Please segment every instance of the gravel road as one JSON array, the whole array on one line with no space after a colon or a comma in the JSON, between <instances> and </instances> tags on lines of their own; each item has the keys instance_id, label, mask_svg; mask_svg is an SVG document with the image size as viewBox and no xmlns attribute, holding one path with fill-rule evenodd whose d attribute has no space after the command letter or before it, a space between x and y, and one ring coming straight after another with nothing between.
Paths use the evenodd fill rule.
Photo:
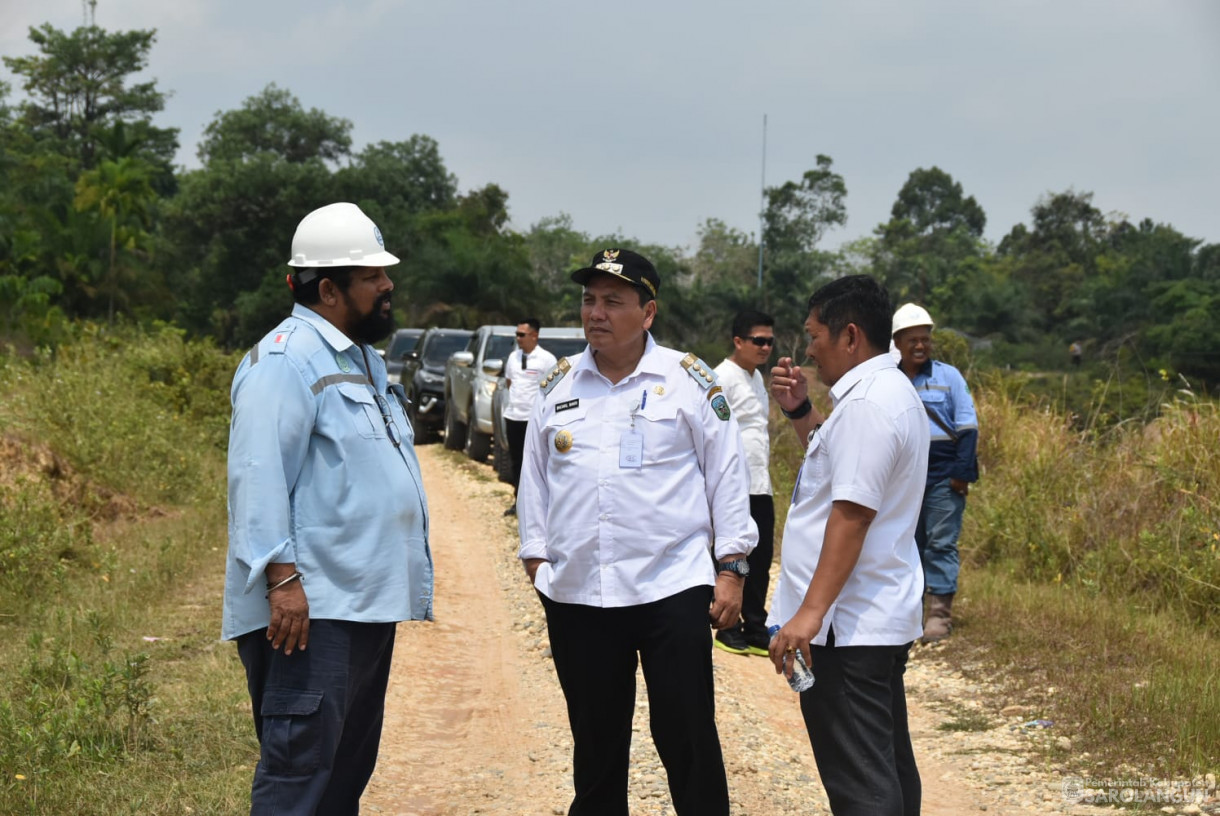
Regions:
<instances>
[{"instance_id":1,"label":"gravel road","mask_svg":"<svg viewBox=\"0 0 1220 816\"><path fill-rule=\"evenodd\" d=\"M364 813L398 816L441 816L566 814L571 792L570 740L562 697L550 662L543 612L516 559L516 524L500 515L511 500L511 488L496 482L491 471L433 445L418 447L432 516L431 538L436 567L436 622L400 625L379 766L364 798ZM1060 749L1070 748L1070 737L1038 726L1022 727L1038 714L1016 705L999 711L989 704L990 689L950 671L937 658L935 647L916 648L907 673L912 731L924 786L923 814L1113 814L1112 808L1081 804L1073 780L1036 748L1039 741L1054 740ZM829 814L794 695L763 657L734 656L714 649L719 731L727 765L734 815ZM647 732L647 705L641 677L632 756L629 805L633 816L669 816L673 813L663 771ZM1219 812L1212 779L1212 801L1155 806L1154 813ZM944 730L942 724L976 720L984 730Z\"/></svg>"}]
</instances>

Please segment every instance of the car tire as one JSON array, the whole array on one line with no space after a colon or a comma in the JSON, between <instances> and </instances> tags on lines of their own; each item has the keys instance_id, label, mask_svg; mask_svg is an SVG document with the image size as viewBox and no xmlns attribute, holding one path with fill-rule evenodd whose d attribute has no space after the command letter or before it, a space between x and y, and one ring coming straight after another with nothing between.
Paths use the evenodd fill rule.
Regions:
<instances>
[{"instance_id":1,"label":"car tire","mask_svg":"<svg viewBox=\"0 0 1220 816\"><path fill-rule=\"evenodd\" d=\"M512 483L512 463L510 453L497 437L492 443L493 449L493 467L497 475L498 481L510 484Z\"/></svg>"},{"instance_id":2,"label":"car tire","mask_svg":"<svg viewBox=\"0 0 1220 816\"><path fill-rule=\"evenodd\" d=\"M451 450L462 450L466 447L467 426L457 420L452 400L447 398L446 403L444 429L444 448Z\"/></svg>"},{"instance_id":3,"label":"car tire","mask_svg":"<svg viewBox=\"0 0 1220 816\"><path fill-rule=\"evenodd\" d=\"M492 437L479 431L474 426L468 426L464 448L466 455L472 460L480 463L485 462L490 452ZM473 409L470 414L473 416Z\"/></svg>"}]
</instances>

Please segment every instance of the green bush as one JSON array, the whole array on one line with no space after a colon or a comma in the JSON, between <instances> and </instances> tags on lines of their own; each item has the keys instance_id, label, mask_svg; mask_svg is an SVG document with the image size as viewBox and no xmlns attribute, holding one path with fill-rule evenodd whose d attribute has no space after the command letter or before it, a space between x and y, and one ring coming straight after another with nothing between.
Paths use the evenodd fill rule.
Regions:
<instances>
[{"instance_id":1,"label":"green bush","mask_svg":"<svg viewBox=\"0 0 1220 816\"><path fill-rule=\"evenodd\" d=\"M126 494L141 506L188 501L214 491L205 486L216 451L226 445L229 409L228 388L237 359L216 349L210 342L187 341L181 331L164 325L149 331L133 328L109 328L87 324L78 327L75 338L52 351L43 350L30 359L9 359L4 365L10 391L3 402L11 427L29 437L44 440L98 485Z\"/></svg>"}]
</instances>

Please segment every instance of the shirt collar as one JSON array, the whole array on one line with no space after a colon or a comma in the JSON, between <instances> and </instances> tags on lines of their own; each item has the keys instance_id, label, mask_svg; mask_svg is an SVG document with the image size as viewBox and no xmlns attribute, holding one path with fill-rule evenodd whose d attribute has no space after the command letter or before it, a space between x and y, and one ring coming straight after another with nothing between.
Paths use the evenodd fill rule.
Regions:
<instances>
[{"instance_id":1,"label":"shirt collar","mask_svg":"<svg viewBox=\"0 0 1220 816\"><path fill-rule=\"evenodd\" d=\"M303 304L297 303L293 307L292 316L304 320L316 329L323 338L334 350L342 352L347 350L356 344L328 320Z\"/></svg>"},{"instance_id":2,"label":"shirt collar","mask_svg":"<svg viewBox=\"0 0 1220 816\"><path fill-rule=\"evenodd\" d=\"M843 375L830 389L830 394L833 404L837 405L853 387L866 377L878 371L888 368L896 368L896 364L887 352L883 352L858 364Z\"/></svg>"},{"instance_id":3,"label":"shirt collar","mask_svg":"<svg viewBox=\"0 0 1220 816\"><path fill-rule=\"evenodd\" d=\"M634 371L623 380L623 383L642 373L664 375L664 361L661 355L655 353L658 346L650 332L645 332L646 342L644 352ZM586 351L573 369L574 375L584 370L590 371L598 376L602 376L595 363L593 350L587 347Z\"/></svg>"}]
</instances>

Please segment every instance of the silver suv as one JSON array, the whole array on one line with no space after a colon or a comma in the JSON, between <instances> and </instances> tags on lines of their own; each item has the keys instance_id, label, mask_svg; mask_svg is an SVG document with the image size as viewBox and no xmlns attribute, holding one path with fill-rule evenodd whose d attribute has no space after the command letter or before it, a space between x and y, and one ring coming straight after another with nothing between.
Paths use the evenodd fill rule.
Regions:
<instances>
[{"instance_id":1,"label":"silver suv","mask_svg":"<svg viewBox=\"0 0 1220 816\"><path fill-rule=\"evenodd\" d=\"M488 325L477 329L464 350L453 354L446 363L444 385L445 413L445 447L454 450L463 449L471 460L483 462L490 452L493 429L491 414L491 401L506 358L515 347L516 326L500 325Z\"/></svg>"}]
</instances>

